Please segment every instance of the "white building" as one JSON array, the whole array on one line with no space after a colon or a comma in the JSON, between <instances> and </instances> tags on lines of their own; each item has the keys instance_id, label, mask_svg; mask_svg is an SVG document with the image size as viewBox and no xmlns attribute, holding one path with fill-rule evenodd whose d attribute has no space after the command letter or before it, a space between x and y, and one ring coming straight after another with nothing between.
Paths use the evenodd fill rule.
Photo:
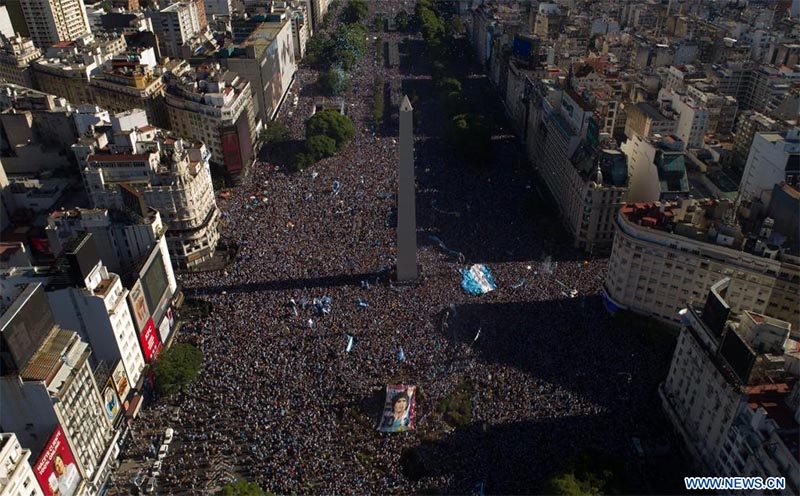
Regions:
<instances>
[{"instance_id":1,"label":"white building","mask_svg":"<svg viewBox=\"0 0 800 496\"><path fill-rule=\"evenodd\" d=\"M669 90L663 89L659 92L659 98L662 113L669 117L674 116L676 121L674 133L684 142L687 148L693 149L702 148L705 142L704 138L709 122L709 111L689 97L683 96Z\"/></svg>"},{"instance_id":2,"label":"white building","mask_svg":"<svg viewBox=\"0 0 800 496\"><path fill-rule=\"evenodd\" d=\"M781 182L796 186L800 183L800 127L796 127L784 133L758 133L754 136L739 189L744 200L761 199L764 204L768 205L773 187Z\"/></svg>"},{"instance_id":3,"label":"white building","mask_svg":"<svg viewBox=\"0 0 800 496\"><path fill-rule=\"evenodd\" d=\"M41 57L42 53L33 43L31 39L16 36L8 38L0 38L0 75L0 79L5 79L6 83L11 83L30 88L33 87L32 72L30 64Z\"/></svg>"},{"instance_id":4,"label":"white building","mask_svg":"<svg viewBox=\"0 0 800 496\"><path fill-rule=\"evenodd\" d=\"M167 76L166 104L171 128L175 133L203 142L211 152L210 161L230 173L239 173L254 161L258 130L261 126L257 121L257 112L250 82L231 71L213 64L190 68L186 63Z\"/></svg>"},{"instance_id":5,"label":"white building","mask_svg":"<svg viewBox=\"0 0 800 496\"><path fill-rule=\"evenodd\" d=\"M629 183L627 201L631 203L646 202L653 202L689 193L689 184L684 160L683 143L671 136L654 138L650 139L634 133L632 137L621 145L620 149L628 158Z\"/></svg>"},{"instance_id":6,"label":"white building","mask_svg":"<svg viewBox=\"0 0 800 496\"><path fill-rule=\"evenodd\" d=\"M672 324L679 323L678 312L686 301L701 298L711 285L722 277L730 277L732 281L727 301L736 313L746 309L780 318L796 326L800 325L800 309L797 298L800 287L800 258L786 247L774 245L776 239L770 229L763 229L758 232L745 233L738 224L730 221L733 207L730 201L681 199L676 202L625 204L616 217L616 233L603 289L605 302L609 310L625 309Z\"/></svg>"},{"instance_id":7,"label":"white building","mask_svg":"<svg viewBox=\"0 0 800 496\"><path fill-rule=\"evenodd\" d=\"M230 16L233 9L231 0L204 0L206 16Z\"/></svg>"},{"instance_id":8,"label":"white building","mask_svg":"<svg viewBox=\"0 0 800 496\"><path fill-rule=\"evenodd\" d=\"M172 4L160 10L148 14L152 21L154 32L157 37L162 56L179 59L190 55L194 49L209 39L205 12L200 12L203 7L203 3L195 1L180 1Z\"/></svg>"},{"instance_id":9,"label":"white building","mask_svg":"<svg viewBox=\"0 0 800 496\"><path fill-rule=\"evenodd\" d=\"M63 329L55 324L41 285L29 285L10 308L0 318L0 331L6 352L2 358L3 374L0 378L0 415L4 430L15 433L23 447L31 450L38 462L34 465L34 473L52 472L52 458L55 453L69 453L68 458L74 458L76 469L75 494L96 493L107 480L119 451L110 422L103 412L103 405L89 361L91 353L88 343L81 340L77 333Z\"/></svg>"},{"instance_id":10,"label":"white building","mask_svg":"<svg viewBox=\"0 0 800 496\"><path fill-rule=\"evenodd\" d=\"M219 237L219 213L215 200L209 165L210 154L204 144L191 142L174 137L159 129L148 127L116 132L110 137L106 148L96 147L94 152L86 157L86 165L82 171L91 202L95 208L123 208L127 202L138 202L141 197L147 206L158 211L167 226L167 241L174 266L189 268L213 257Z\"/></svg>"},{"instance_id":11,"label":"white building","mask_svg":"<svg viewBox=\"0 0 800 496\"><path fill-rule=\"evenodd\" d=\"M0 496L44 496L31 468L30 461L31 451L22 447L14 433L0 433Z\"/></svg>"},{"instance_id":12,"label":"white building","mask_svg":"<svg viewBox=\"0 0 800 496\"><path fill-rule=\"evenodd\" d=\"M23 14L32 39L39 48L45 49L61 41L72 41L89 32L90 28L83 0L20 0Z\"/></svg>"},{"instance_id":13,"label":"white building","mask_svg":"<svg viewBox=\"0 0 800 496\"><path fill-rule=\"evenodd\" d=\"M681 311L682 328L667 378L659 390L665 412L684 443L701 475L736 476L785 477L787 486L780 494L797 494L800 489L800 467L796 455L798 422L800 415L797 380L800 369L799 342L790 338L791 324L761 314L747 311L733 316L724 298L731 279L725 278L712 286L704 305L693 305Z\"/></svg>"}]
</instances>

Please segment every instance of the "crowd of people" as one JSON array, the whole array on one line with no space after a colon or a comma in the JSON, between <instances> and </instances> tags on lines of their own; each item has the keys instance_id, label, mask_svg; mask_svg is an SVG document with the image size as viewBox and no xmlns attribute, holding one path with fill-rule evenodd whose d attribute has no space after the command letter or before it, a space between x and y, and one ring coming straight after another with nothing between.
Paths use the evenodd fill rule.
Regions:
<instances>
[{"instance_id":1,"label":"crowd of people","mask_svg":"<svg viewBox=\"0 0 800 496\"><path fill-rule=\"evenodd\" d=\"M161 405L146 408L137 422L157 433L173 426L177 438L159 476L159 492L201 494L224 483L219 467L277 494L408 494L430 489L467 494L480 487L499 492L524 492L588 444L616 454L624 453L630 406L648 394L657 378L647 364L644 346L615 330L598 297L606 262L537 237L541 225L553 219L531 218L519 206L535 180L529 171L514 169L504 158L520 153L513 142L496 144L498 161L485 171L465 169L443 145L431 144L428 136L416 136L420 281L406 286L393 282L397 136L382 134L371 122L369 93L374 77L426 79L421 69L404 76L399 68L382 67L368 54L350 74L351 88L344 101L357 133L339 154L296 173L268 161L257 162L229 198L217 200L225 219L224 239L240 246L236 260L222 271L185 274L179 280L187 297L207 300L213 305L209 318L184 323L179 339L196 343L206 357L201 376L176 398L181 416L172 418ZM379 395L387 384L417 385L416 430L402 433L378 433L383 398ZM480 297L462 291L460 269L484 262L492 272L499 288ZM454 431L441 401L460 387L470 392L470 423ZM315 99L303 95L295 108L289 98L279 117L299 140ZM304 95L317 76L312 69L301 68L291 91ZM409 474L409 447L421 469ZM138 441L144 452L154 440L143 434ZM383 33L384 41L403 34ZM419 95L424 110L426 94Z\"/></svg>"}]
</instances>

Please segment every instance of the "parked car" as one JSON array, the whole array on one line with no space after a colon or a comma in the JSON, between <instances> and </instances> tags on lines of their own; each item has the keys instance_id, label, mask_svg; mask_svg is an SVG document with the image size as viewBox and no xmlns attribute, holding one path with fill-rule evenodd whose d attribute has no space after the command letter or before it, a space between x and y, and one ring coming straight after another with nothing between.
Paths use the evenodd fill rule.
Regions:
<instances>
[{"instance_id":1,"label":"parked car","mask_svg":"<svg viewBox=\"0 0 800 496\"><path fill-rule=\"evenodd\" d=\"M151 477L148 481L145 491L145 493L150 494L154 492L157 483L157 479L155 477Z\"/></svg>"},{"instance_id":2,"label":"parked car","mask_svg":"<svg viewBox=\"0 0 800 496\"><path fill-rule=\"evenodd\" d=\"M157 459L159 460L163 460L163 458L167 455L169 446L166 444L162 444L158 452Z\"/></svg>"}]
</instances>

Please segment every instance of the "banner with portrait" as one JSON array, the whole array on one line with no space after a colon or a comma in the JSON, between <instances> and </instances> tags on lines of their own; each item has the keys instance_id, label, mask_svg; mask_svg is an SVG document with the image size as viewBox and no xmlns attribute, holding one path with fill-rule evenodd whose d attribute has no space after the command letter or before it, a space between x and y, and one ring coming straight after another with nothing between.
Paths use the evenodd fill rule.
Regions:
<instances>
[{"instance_id":1,"label":"banner with portrait","mask_svg":"<svg viewBox=\"0 0 800 496\"><path fill-rule=\"evenodd\" d=\"M47 496L57 495L62 496L73 496L80 485L82 478L77 467L76 463L61 426L58 426L43 450L34 467L34 474L43 492Z\"/></svg>"},{"instance_id":2,"label":"banner with portrait","mask_svg":"<svg viewBox=\"0 0 800 496\"><path fill-rule=\"evenodd\" d=\"M109 378L108 382L102 391L102 400L105 414L109 421L113 424L121 410L121 404L114 383L113 378Z\"/></svg>"},{"instance_id":3,"label":"banner with portrait","mask_svg":"<svg viewBox=\"0 0 800 496\"><path fill-rule=\"evenodd\" d=\"M415 429L416 413L416 386L410 385L387 385L383 412L378 429L381 432L402 432Z\"/></svg>"}]
</instances>

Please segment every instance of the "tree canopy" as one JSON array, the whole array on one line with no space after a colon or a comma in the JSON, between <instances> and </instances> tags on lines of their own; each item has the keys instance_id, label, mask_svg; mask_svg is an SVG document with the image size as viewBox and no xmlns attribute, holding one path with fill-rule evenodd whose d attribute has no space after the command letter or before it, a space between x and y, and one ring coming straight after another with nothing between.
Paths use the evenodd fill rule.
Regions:
<instances>
[{"instance_id":1,"label":"tree canopy","mask_svg":"<svg viewBox=\"0 0 800 496\"><path fill-rule=\"evenodd\" d=\"M474 165L482 165L487 164L491 156L491 133L485 117L479 114L469 113L456 115L451 121L450 138L451 143L455 148L457 153Z\"/></svg>"},{"instance_id":2,"label":"tree canopy","mask_svg":"<svg viewBox=\"0 0 800 496\"><path fill-rule=\"evenodd\" d=\"M161 354L154 366L156 389L161 394L171 394L181 390L196 378L203 363L203 353L193 345L184 343L177 343L165 352Z\"/></svg>"},{"instance_id":3,"label":"tree canopy","mask_svg":"<svg viewBox=\"0 0 800 496\"><path fill-rule=\"evenodd\" d=\"M363 0L350 0L341 12L340 18L344 23L348 24L361 23L368 17L368 8L366 2Z\"/></svg>"},{"instance_id":4,"label":"tree canopy","mask_svg":"<svg viewBox=\"0 0 800 496\"><path fill-rule=\"evenodd\" d=\"M307 139L317 135L323 135L335 140L337 150L353 137L355 133L355 129L351 119L334 110L323 110L313 115L306 123L306 135Z\"/></svg>"},{"instance_id":5,"label":"tree canopy","mask_svg":"<svg viewBox=\"0 0 800 496\"><path fill-rule=\"evenodd\" d=\"M336 142L330 137L323 135L316 135L308 138L306 142L306 152L312 157L314 161L317 161L334 155L337 149L336 146Z\"/></svg>"},{"instance_id":6,"label":"tree canopy","mask_svg":"<svg viewBox=\"0 0 800 496\"><path fill-rule=\"evenodd\" d=\"M274 121L268 121L259 134L259 138L265 145L286 141L289 137L289 131L287 127L281 123Z\"/></svg>"},{"instance_id":7,"label":"tree canopy","mask_svg":"<svg viewBox=\"0 0 800 496\"><path fill-rule=\"evenodd\" d=\"M573 460L569 462L566 469L550 477L545 483L542 492L548 494L567 496L617 494L626 493L626 485L624 475L624 468L619 462L592 450L586 450Z\"/></svg>"},{"instance_id":8,"label":"tree canopy","mask_svg":"<svg viewBox=\"0 0 800 496\"><path fill-rule=\"evenodd\" d=\"M339 67L332 67L326 71L321 73L318 78L316 83L319 91L324 95L331 96L340 96L346 91L349 85L349 79L346 73Z\"/></svg>"},{"instance_id":9,"label":"tree canopy","mask_svg":"<svg viewBox=\"0 0 800 496\"><path fill-rule=\"evenodd\" d=\"M268 496L256 483L248 482L244 479L240 479L223 487L221 492L222 496Z\"/></svg>"}]
</instances>

